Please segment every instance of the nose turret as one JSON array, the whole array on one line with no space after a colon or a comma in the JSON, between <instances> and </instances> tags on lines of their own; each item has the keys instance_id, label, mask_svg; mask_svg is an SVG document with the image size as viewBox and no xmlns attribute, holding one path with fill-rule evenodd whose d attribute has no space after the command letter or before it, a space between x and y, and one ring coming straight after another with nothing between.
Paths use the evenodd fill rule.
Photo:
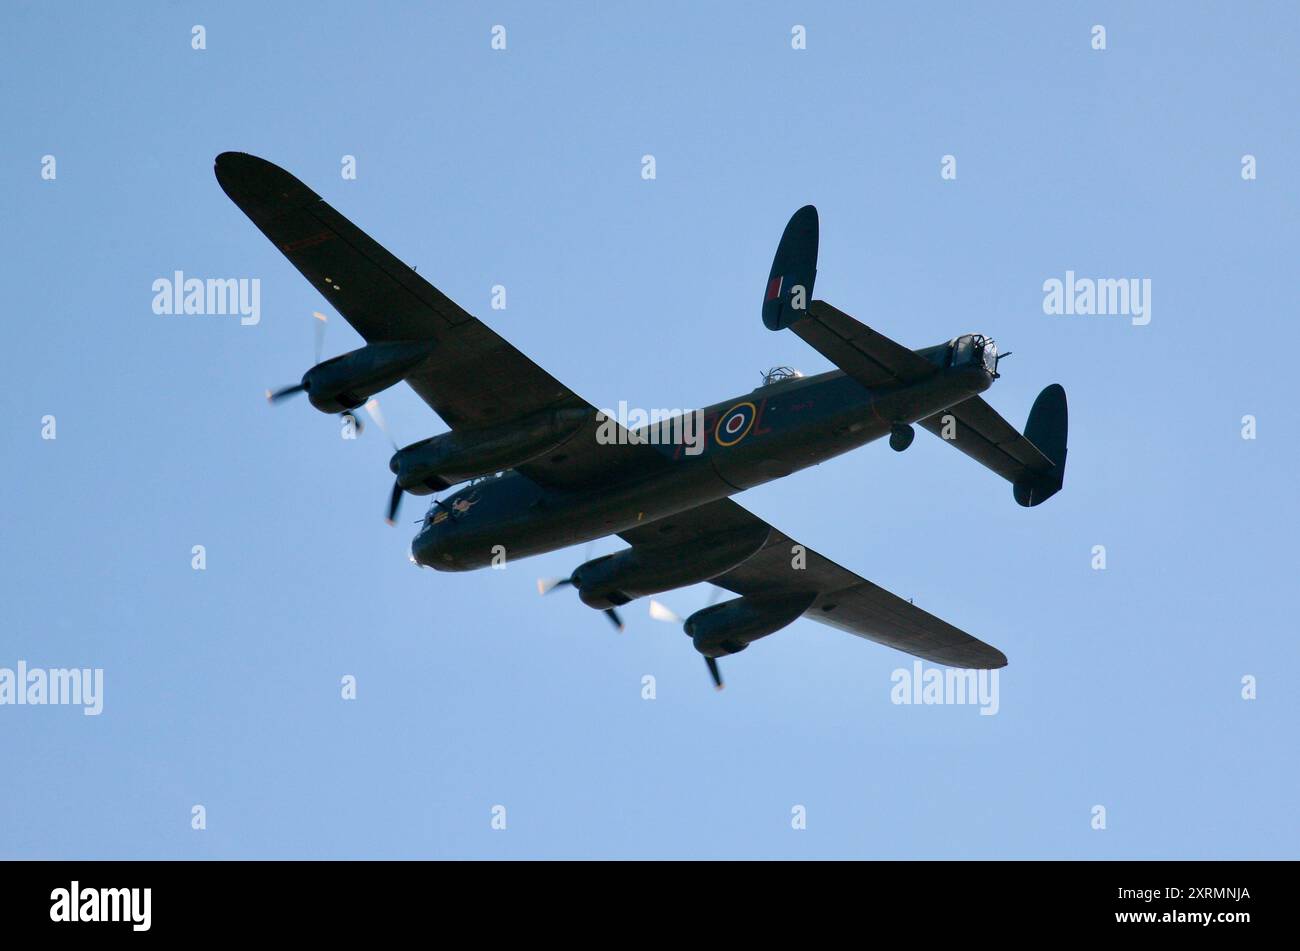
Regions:
<instances>
[{"instance_id":1,"label":"nose turret","mask_svg":"<svg viewBox=\"0 0 1300 951\"><path fill-rule=\"evenodd\" d=\"M446 571L455 560L449 549L449 537L451 525L450 511L437 500L434 500L427 512L419 531L412 541L411 548L411 555L416 564Z\"/></svg>"}]
</instances>

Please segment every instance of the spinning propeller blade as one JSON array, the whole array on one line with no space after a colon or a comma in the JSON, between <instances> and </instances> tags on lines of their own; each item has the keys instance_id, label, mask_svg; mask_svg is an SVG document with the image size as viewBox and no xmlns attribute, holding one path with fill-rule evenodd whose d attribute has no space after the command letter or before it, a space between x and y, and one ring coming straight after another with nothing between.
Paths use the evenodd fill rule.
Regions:
<instances>
[{"instance_id":1,"label":"spinning propeller blade","mask_svg":"<svg viewBox=\"0 0 1300 951\"><path fill-rule=\"evenodd\" d=\"M684 619L674 611L655 599L651 599L649 606L649 613L651 618L658 621L677 624L684 623ZM721 691L724 686L716 658L705 655L705 661L716 688ZM710 597L710 605L714 602L723 589L718 587Z\"/></svg>"},{"instance_id":2,"label":"spinning propeller blade","mask_svg":"<svg viewBox=\"0 0 1300 951\"><path fill-rule=\"evenodd\" d=\"M396 452L398 448L397 443L391 434L388 428L377 398L372 397L364 404L364 408L375 423L388 439Z\"/></svg>"},{"instance_id":3,"label":"spinning propeller blade","mask_svg":"<svg viewBox=\"0 0 1300 951\"><path fill-rule=\"evenodd\" d=\"M366 412L388 439L396 453L398 446L388 427L380 407L378 399L372 397L363 405ZM388 507L386 513L386 522L391 526L395 525L397 515L404 492L399 481L395 481L391 491Z\"/></svg>"},{"instance_id":4,"label":"spinning propeller blade","mask_svg":"<svg viewBox=\"0 0 1300 951\"><path fill-rule=\"evenodd\" d=\"M396 518L404 492L399 482L395 481L391 493L386 516L387 523L391 526L396 525Z\"/></svg>"},{"instance_id":5,"label":"spinning propeller blade","mask_svg":"<svg viewBox=\"0 0 1300 951\"><path fill-rule=\"evenodd\" d=\"M657 600L651 599L649 606L649 614L652 619L663 622L670 623L682 623L683 619L675 612Z\"/></svg>"},{"instance_id":6,"label":"spinning propeller blade","mask_svg":"<svg viewBox=\"0 0 1300 951\"><path fill-rule=\"evenodd\" d=\"M317 322L315 325L315 365L321 362L323 353L324 335L328 320L327 316L319 312L313 312L313 316Z\"/></svg>"},{"instance_id":7,"label":"spinning propeller blade","mask_svg":"<svg viewBox=\"0 0 1300 951\"><path fill-rule=\"evenodd\" d=\"M275 391L267 390L266 394L268 401L274 404L288 397L306 391L306 386L303 382L292 386L284 387ZM317 321L316 325L315 358L313 366L317 365L321 362L322 354L324 329L327 317L319 312L313 312L313 316Z\"/></svg>"},{"instance_id":8,"label":"spinning propeller blade","mask_svg":"<svg viewBox=\"0 0 1300 951\"><path fill-rule=\"evenodd\" d=\"M556 588L565 585L572 584L571 578L539 578L537 581L537 587L539 595L545 595Z\"/></svg>"},{"instance_id":9,"label":"spinning propeller blade","mask_svg":"<svg viewBox=\"0 0 1300 951\"><path fill-rule=\"evenodd\" d=\"M275 404L289 397L305 391L306 387L302 382L291 386L285 387L275 391L267 390L266 395L268 402Z\"/></svg>"},{"instance_id":10,"label":"spinning propeller blade","mask_svg":"<svg viewBox=\"0 0 1300 951\"><path fill-rule=\"evenodd\" d=\"M568 578L537 578L537 587L539 595L546 595L557 588L575 584L572 576ZM602 612L609 620L618 632L624 631L624 623L620 615L614 608L610 607Z\"/></svg>"}]
</instances>

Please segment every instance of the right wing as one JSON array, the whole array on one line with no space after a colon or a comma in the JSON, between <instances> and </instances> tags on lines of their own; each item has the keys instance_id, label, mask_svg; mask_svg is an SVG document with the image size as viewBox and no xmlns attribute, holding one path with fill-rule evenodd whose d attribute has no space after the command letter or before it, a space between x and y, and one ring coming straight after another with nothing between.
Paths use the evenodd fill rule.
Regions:
<instances>
[{"instance_id":1,"label":"right wing","mask_svg":"<svg viewBox=\"0 0 1300 951\"><path fill-rule=\"evenodd\" d=\"M1008 663L1004 653L803 546L804 568L794 568L796 541L774 528L764 548L738 566L709 582L739 595L816 590L818 597L802 616L933 662L960 668L1000 668ZM767 524L731 499L722 499L618 534L633 546L688 545L722 530Z\"/></svg>"},{"instance_id":2,"label":"right wing","mask_svg":"<svg viewBox=\"0 0 1300 951\"><path fill-rule=\"evenodd\" d=\"M654 447L632 444L598 445L596 409L404 264L290 173L259 157L227 151L216 158L215 177L228 196L367 342L433 340L437 343L431 356L406 378L416 393L454 429L482 428L558 409L587 408L592 418L558 451L518 469L538 484L562 488L581 486L629 470L668 465Z\"/></svg>"}]
</instances>

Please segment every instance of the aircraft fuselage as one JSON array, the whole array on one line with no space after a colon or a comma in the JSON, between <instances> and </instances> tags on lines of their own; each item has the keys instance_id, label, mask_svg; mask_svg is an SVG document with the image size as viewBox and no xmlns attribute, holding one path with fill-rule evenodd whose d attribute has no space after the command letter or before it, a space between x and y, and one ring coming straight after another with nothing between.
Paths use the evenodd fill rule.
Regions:
<instances>
[{"instance_id":1,"label":"aircraft fuselage","mask_svg":"<svg viewBox=\"0 0 1300 951\"><path fill-rule=\"evenodd\" d=\"M890 434L894 423L914 423L986 390L995 378L984 366L970 365L944 369L914 384L871 390L837 370L810 377L785 380L704 409L703 450L692 456L682 445L658 445L653 447L672 464L579 490L549 490L514 471L468 485L431 507L411 548L416 562L445 571L463 571L567 547L618 532L723 498L816 464Z\"/></svg>"}]
</instances>

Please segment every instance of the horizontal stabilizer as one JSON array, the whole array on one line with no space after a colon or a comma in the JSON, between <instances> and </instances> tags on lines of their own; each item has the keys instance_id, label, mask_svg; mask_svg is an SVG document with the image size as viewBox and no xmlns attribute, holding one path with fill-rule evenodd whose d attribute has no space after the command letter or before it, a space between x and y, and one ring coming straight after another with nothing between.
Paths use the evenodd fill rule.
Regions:
<instances>
[{"instance_id":1,"label":"horizontal stabilizer","mask_svg":"<svg viewBox=\"0 0 1300 951\"><path fill-rule=\"evenodd\" d=\"M812 301L807 318L790 326L793 332L856 381L869 388L915 383L939 372L939 367L922 355L873 330L852 317L823 301Z\"/></svg>"},{"instance_id":2,"label":"horizontal stabilizer","mask_svg":"<svg viewBox=\"0 0 1300 951\"><path fill-rule=\"evenodd\" d=\"M939 436L959 450L1012 483L1014 497L1019 504L1027 507L1039 504L1060 490L1063 484L1068 424L1065 391L1058 383L1043 389L1034 404L1023 436L979 396L972 397L948 409L920 421L920 425Z\"/></svg>"}]
</instances>

